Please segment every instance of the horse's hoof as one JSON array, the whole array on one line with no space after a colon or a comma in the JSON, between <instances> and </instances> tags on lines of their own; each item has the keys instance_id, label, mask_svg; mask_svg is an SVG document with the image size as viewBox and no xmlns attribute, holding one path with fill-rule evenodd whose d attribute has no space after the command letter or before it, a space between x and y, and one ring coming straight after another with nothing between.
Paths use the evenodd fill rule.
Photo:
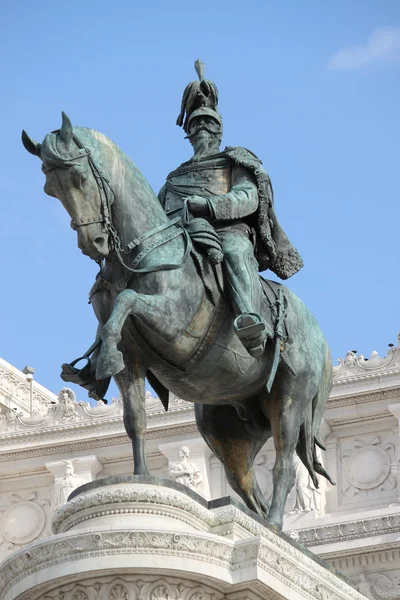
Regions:
<instances>
[{"instance_id":1,"label":"horse's hoof","mask_svg":"<svg viewBox=\"0 0 400 600\"><path fill-rule=\"evenodd\" d=\"M123 356L121 352L116 350L103 355L105 356L100 356L97 362L96 379L101 380L115 375L122 371L125 367Z\"/></svg>"},{"instance_id":2,"label":"horse's hoof","mask_svg":"<svg viewBox=\"0 0 400 600\"><path fill-rule=\"evenodd\" d=\"M282 530L283 524L282 522L267 518L266 520L269 528L270 529L277 532L281 532Z\"/></svg>"}]
</instances>

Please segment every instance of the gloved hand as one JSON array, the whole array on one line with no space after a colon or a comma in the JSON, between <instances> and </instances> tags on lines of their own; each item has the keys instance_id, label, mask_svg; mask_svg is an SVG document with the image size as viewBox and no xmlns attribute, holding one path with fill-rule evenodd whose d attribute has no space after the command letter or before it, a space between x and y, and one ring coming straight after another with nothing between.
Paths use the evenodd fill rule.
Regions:
<instances>
[{"instance_id":1,"label":"gloved hand","mask_svg":"<svg viewBox=\"0 0 400 600\"><path fill-rule=\"evenodd\" d=\"M188 198L187 202L189 210L193 216L198 217L210 216L210 211L207 199L200 196L195 195Z\"/></svg>"}]
</instances>

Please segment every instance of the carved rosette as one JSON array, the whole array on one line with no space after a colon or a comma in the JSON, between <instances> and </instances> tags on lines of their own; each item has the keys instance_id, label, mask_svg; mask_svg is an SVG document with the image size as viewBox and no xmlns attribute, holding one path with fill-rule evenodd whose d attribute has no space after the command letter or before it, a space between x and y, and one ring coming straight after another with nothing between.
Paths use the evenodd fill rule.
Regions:
<instances>
[{"instance_id":1,"label":"carved rosette","mask_svg":"<svg viewBox=\"0 0 400 600\"><path fill-rule=\"evenodd\" d=\"M50 506L50 500L46 498L39 498L37 492L33 491L24 493L22 495L12 494L5 495L5 503L0 506L0 550L11 550L25 545L39 538L49 534Z\"/></svg>"},{"instance_id":2,"label":"carved rosette","mask_svg":"<svg viewBox=\"0 0 400 600\"><path fill-rule=\"evenodd\" d=\"M391 492L397 487L397 480L392 471L392 463L394 459L395 451L395 447L393 443L381 440L380 436L376 436L371 439L355 439L351 444L344 447L341 454L343 481L343 495L348 498L352 498L356 496L366 497L374 496L382 492Z\"/></svg>"},{"instance_id":3,"label":"carved rosette","mask_svg":"<svg viewBox=\"0 0 400 600\"><path fill-rule=\"evenodd\" d=\"M357 575L352 578L354 585L358 591L371 600L397 600L400 596L400 570L393 570L391 571L386 571L383 573L372 573Z\"/></svg>"}]
</instances>

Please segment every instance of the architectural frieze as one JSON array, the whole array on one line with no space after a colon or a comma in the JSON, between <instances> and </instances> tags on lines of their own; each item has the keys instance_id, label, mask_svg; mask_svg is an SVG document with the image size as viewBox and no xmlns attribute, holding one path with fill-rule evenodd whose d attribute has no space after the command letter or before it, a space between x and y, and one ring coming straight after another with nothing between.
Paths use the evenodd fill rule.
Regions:
<instances>
[{"instance_id":1,"label":"architectural frieze","mask_svg":"<svg viewBox=\"0 0 400 600\"><path fill-rule=\"evenodd\" d=\"M362 404L390 400L394 398L400 398L400 385L388 389L386 388L381 390L370 392L347 394L343 396L332 396L328 399L327 408L341 408L357 404Z\"/></svg>"},{"instance_id":2,"label":"architectural frieze","mask_svg":"<svg viewBox=\"0 0 400 600\"><path fill-rule=\"evenodd\" d=\"M146 531L135 531L129 532L125 531L108 531L93 533L63 534L56 539L51 538L39 544L30 546L28 550L15 554L3 564L0 576L0 599L4 598L11 586L34 573L51 567L56 568L63 563L88 558L97 559L102 556L111 557L128 553L132 555L143 554L173 557L195 558L198 563L207 562L231 571L257 566L306 598L322 600L362 600L362 596L354 589L327 569L319 566L310 558L271 532L264 539L243 540L237 544L229 540L192 534Z\"/></svg>"},{"instance_id":3,"label":"architectural frieze","mask_svg":"<svg viewBox=\"0 0 400 600\"><path fill-rule=\"evenodd\" d=\"M228 600L224 593L213 586L201 584L182 577L177 577L142 575L129 575L125 574L121 576L101 576L82 580L78 583L67 583L52 590L39 592L45 596L39 596L35 591L24 594L20 600L63 600L67 597L77 600L87 600L94 597L99 600Z\"/></svg>"},{"instance_id":4,"label":"architectural frieze","mask_svg":"<svg viewBox=\"0 0 400 600\"><path fill-rule=\"evenodd\" d=\"M400 532L400 506L396 511L388 514L371 518L366 518L354 520L346 522L337 522L333 524L299 530L297 531L296 539L306 546L315 546L323 544L331 544L350 540L377 536Z\"/></svg>"},{"instance_id":5,"label":"architectural frieze","mask_svg":"<svg viewBox=\"0 0 400 600\"><path fill-rule=\"evenodd\" d=\"M56 452L57 454L68 453L72 450L76 451L93 450L97 448L130 444L129 439L126 434L114 435L111 437L95 437L79 441L74 440L72 435L68 444L61 444L31 448L21 448L18 450L11 450L7 449L2 453L0 444L0 456L2 461L11 461L52 455ZM161 436L168 437L173 437L179 435L198 433L196 424L194 423L168 427L170 428L158 428L146 431L146 439L156 439Z\"/></svg>"}]
</instances>

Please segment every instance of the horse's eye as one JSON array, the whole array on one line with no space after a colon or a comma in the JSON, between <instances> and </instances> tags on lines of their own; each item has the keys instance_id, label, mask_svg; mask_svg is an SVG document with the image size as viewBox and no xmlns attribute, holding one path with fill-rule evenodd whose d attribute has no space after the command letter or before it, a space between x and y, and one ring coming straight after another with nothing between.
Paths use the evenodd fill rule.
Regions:
<instances>
[{"instance_id":1,"label":"horse's eye","mask_svg":"<svg viewBox=\"0 0 400 600\"><path fill-rule=\"evenodd\" d=\"M87 172L83 172L81 175L81 179L80 179L82 187L85 183L86 183L88 179L88 175Z\"/></svg>"}]
</instances>

